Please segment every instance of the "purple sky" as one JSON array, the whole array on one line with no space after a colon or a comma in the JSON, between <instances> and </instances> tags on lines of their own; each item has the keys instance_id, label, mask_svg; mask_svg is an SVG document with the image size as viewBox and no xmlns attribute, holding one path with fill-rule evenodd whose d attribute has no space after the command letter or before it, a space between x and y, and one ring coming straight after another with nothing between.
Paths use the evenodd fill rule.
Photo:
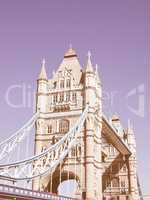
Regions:
<instances>
[{"instance_id":1,"label":"purple sky","mask_svg":"<svg viewBox=\"0 0 150 200\"><path fill-rule=\"evenodd\" d=\"M150 80L149 76L150 72L150 0L112 0L98 0L93 1L85 0L81 1L65 0L58 1L42 0L35 0L25 1L15 0L11 1L7 0L0 2L0 84L0 95L1 99L0 103L1 117L0 121L1 139L5 138L18 128L32 115L33 109L25 103L24 107L18 108L12 108L6 101L6 95L10 86L15 85L29 86L26 90L25 101L36 88L36 81L40 68L41 59L45 56L47 64L47 71L50 78L52 70L57 68L63 57L64 53L67 49L70 42L76 50L82 64L86 63L85 62L87 51L91 49L93 63L99 65L99 71L102 77L104 93L104 109L107 115L118 114L126 127L129 118L133 121L135 128L137 141L138 161L138 166L141 184L145 194L150 193L149 189L150 179L150 134L149 130L150 120L150 93L149 88ZM21 100L21 90L17 88L9 92L9 100L15 104L19 104ZM134 94L135 89L139 90L142 88L141 94ZM138 102L140 103L138 112Z\"/></svg>"}]
</instances>

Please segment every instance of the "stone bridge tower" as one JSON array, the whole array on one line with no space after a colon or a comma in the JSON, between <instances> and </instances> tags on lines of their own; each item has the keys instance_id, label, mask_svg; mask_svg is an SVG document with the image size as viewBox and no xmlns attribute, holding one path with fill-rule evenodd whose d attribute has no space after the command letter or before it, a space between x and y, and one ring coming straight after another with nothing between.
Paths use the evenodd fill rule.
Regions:
<instances>
[{"instance_id":1,"label":"stone bridge tower","mask_svg":"<svg viewBox=\"0 0 150 200\"><path fill-rule=\"evenodd\" d=\"M101 175L101 149L100 145L101 141L101 86L97 71L95 71L91 62L91 56L89 51L86 66L82 69L75 51L71 47L65 54L64 58L57 71L53 73L52 79L48 80L45 68L45 62L43 60L41 72L38 79L37 102L37 107L44 115L41 114L36 126L35 153L37 154L46 149L49 144L54 144L65 134L66 134L80 116L87 104L90 106L88 117L82 131L80 140L82 144L72 151L61 166L61 180L67 180L67 175L71 179L76 179L79 184L77 195L83 194L89 200L95 199L95 194L99 200L102 193L102 183L100 173ZM40 181L40 186L38 180L34 186L35 189L43 188L49 191L52 183L52 192L57 192L57 188L60 180L60 174L59 169L55 173L54 171L53 177L49 176L46 177ZM95 106L100 109L98 112L99 116L99 126L96 130L94 119ZM77 158L75 162L75 158L74 160L75 153ZM75 163L76 161L76 170L75 167Z\"/></svg>"},{"instance_id":2,"label":"stone bridge tower","mask_svg":"<svg viewBox=\"0 0 150 200\"><path fill-rule=\"evenodd\" d=\"M39 180L35 180L33 184L33 189L53 192L57 194L59 183L69 179L76 180L78 187L76 191L76 197L88 200L100 200L104 199L108 200L113 199L119 200L132 199L137 189L136 184L136 169L135 156L133 156L129 159L131 153L130 148L132 149L135 144L135 140L133 140L133 132L130 131L126 132L122 129L119 119L115 117L109 122L102 116L102 90L101 81L98 74L97 65L94 69L91 59L91 55L89 51L85 66L82 68L80 64L76 53L74 49L69 48L56 72L53 72L51 79L48 79L45 67L45 60L43 60L41 72L38 79L37 94L37 101L36 110L40 109L41 114L36 124L35 147L35 154L38 154L46 149L50 145L54 144L67 133L81 115L87 104L89 105L89 113L78 139L80 140L80 145L73 149L64 161L53 173ZM127 146L130 142L129 148Z\"/></svg>"}]
</instances>

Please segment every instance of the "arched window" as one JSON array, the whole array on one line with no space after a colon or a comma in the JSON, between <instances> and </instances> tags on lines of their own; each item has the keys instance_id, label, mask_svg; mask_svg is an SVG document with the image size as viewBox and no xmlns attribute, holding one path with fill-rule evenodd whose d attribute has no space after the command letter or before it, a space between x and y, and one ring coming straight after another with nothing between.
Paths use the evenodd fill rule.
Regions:
<instances>
[{"instance_id":1,"label":"arched window","mask_svg":"<svg viewBox=\"0 0 150 200\"><path fill-rule=\"evenodd\" d=\"M62 133L67 133L69 130L69 121L64 119L60 121L59 126L59 132Z\"/></svg>"}]
</instances>

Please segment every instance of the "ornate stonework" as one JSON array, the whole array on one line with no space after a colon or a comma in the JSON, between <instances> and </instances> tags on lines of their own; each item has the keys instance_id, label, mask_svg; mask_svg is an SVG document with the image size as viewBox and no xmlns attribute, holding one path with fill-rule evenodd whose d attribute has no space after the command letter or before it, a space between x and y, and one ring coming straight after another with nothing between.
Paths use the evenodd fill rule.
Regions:
<instances>
[{"instance_id":1,"label":"ornate stonework","mask_svg":"<svg viewBox=\"0 0 150 200\"><path fill-rule=\"evenodd\" d=\"M37 103L36 107L42 113L36 124L35 153L37 154L46 149L49 144L54 145L61 137L65 135L68 131L75 123L88 103L90 107L88 117L81 133L79 137L81 144L71 151L70 154L52 175L48 175L39 181L35 181L33 185L34 189L39 189L57 193L59 183L68 179L74 179L78 182L78 187L76 192L76 196L89 200L103 200L117 199L125 200L130 199L134 200L138 199L137 177L136 170L136 146L133 128L129 125L128 129L124 130L118 117L114 116L111 121L107 121L102 112L102 87L96 65L96 69L95 71L91 61L91 56L89 52L86 65L82 69L76 53L71 47L66 53L63 60L58 69L53 75L52 79L48 79L45 68L45 61L43 61L40 75L38 79L37 96Z\"/></svg>"}]
</instances>

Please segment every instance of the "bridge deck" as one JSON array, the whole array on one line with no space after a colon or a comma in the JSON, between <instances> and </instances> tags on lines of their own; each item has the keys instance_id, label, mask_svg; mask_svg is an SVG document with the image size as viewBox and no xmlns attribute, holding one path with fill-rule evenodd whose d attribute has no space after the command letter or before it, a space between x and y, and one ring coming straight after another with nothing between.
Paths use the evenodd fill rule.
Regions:
<instances>
[{"instance_id":1,"label":"bridge deck","mask_svg":"<svg viewBox=\"0 0 150 200\"><path fill-rule=\"evenodd\" d=\"M61 196L49 193L43 192L34 191L27 189L17 187L6 185L0 184L0 200L3 199L12 199L19 200L23 199L28 200L34 199L37 200L41 199L45 200L43 199L52 200L77 200L77 199L69 197Z\"/></svg>"}]
</instances>

